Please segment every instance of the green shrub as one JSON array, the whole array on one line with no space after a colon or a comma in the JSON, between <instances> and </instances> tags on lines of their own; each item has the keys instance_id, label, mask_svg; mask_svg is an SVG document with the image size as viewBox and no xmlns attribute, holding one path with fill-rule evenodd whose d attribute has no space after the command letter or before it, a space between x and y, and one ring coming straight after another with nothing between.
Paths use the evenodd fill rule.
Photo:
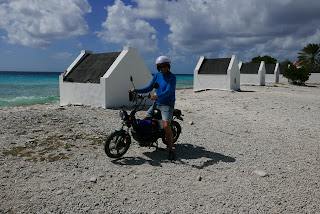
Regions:
<instances>
[{"instance_id":1,"label":"green shrub","mask_svg":"<svg viewBox=\"0 0 320 214\"><path fill-rule=\"evenodd\" d=\"M249 63L261 63L259 62L264 61L266 65L267 64L276 64L277 60L277 59L271 57L271 56L266 55L262 57L260 56L259 56L252 58L251 62Z\"/></svg>"},{"instance_id":2,"label":"green shrub","mask_svg":"<svg viewBox=\"0 0 320 214\"><path fill-rule=\"evenodd\" d=\"M303 84L309 79L310 74L309 70L305 67L298 68L294 66L289 66L291 67L286 68L283 74L283 76L287 78L294 84L302 85Z\"/></svg>"}]
</instances>

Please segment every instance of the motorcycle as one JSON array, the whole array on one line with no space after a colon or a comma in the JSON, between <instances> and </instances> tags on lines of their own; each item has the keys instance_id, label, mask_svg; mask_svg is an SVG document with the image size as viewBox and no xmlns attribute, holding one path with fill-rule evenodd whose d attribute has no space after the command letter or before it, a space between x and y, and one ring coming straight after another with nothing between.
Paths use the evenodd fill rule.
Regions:
<instances>
[{"instance_id":1,"label":"motorcycle","mask_svg":"<svg viewBox=\"0 0 320 214\"><path fill-rule=\"evenodd\" d=\"M165 133L163 127L163 123L160 110L156 109L153 109L152 118L151 120L141 120L136 118L136 113L144 108L146 103L146 100L151 98L150 93L147 95L140 95L135 92L129 91L129 101L134 102L134 107L130 114L125 110L121 110L119 114L122 121L122 127L118 129L111 133L105 142L104 148L106 153L108 157L113 158L118 158L123 156L128 150L130 146L131 142L131 136L138 142L140 146L155 147L159 150L158 143L158 139L162 139L162 141L165 145L169 145L168 144L165 138ZM181 110L175 108L173 112L173 117L171 123L171 127L173 134L173 144L177 141L181 133L181 128L180 124L175 120L178 119L183 121ZM156 83L152 86L156 89L160 86ZM132 78L133 77L129 77L132 83L135 89Z\"/></svg>"}]
</instances>

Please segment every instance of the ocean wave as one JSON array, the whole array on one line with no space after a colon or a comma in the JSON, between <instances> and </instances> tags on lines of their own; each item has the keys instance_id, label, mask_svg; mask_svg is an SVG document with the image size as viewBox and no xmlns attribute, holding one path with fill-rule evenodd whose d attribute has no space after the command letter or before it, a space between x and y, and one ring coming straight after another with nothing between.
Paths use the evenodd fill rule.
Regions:
<instances>
[{"instance_id":1,"label":"ocean wave","mask_svg":"<svg viewBox=\"0 0 320 214\"><path fill-rule=\"evenodd\" d=\"M32 96L20 96L22 97L4 98L0 98L0 108L10 107L19 106L25 106L39 104L55 103L59 102L59 97L55 96L48 96L44 97L38 96L40 97Z\"/></svg>"}]
</instances>

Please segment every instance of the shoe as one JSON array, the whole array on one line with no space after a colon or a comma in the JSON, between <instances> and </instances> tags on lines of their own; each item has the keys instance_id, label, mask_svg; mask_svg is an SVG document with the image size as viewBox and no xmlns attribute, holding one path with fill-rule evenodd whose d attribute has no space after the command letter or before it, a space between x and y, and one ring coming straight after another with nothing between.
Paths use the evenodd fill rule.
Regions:
<instances>
[{"instance_id":1,"label":"shoe","mask_svg":"<svg viewBox=\"0 0 320 214\"><path fill-rule=\"evenodd\" d=\"M176 156L175 151L169 151L168 160L175 160Z\"/></svg>"}]
</instances>

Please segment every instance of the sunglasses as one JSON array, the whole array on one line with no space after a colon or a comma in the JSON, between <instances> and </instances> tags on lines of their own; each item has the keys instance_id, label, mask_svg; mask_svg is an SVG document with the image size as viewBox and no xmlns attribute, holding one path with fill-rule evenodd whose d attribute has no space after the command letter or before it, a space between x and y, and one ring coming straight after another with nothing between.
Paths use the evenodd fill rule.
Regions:
<instances>
[{"instance_id":1,"label":"sunglasses","mask_svg":"<svg viewBox=\"0 0 320 214\"><path fill-rule=\"evenodd\" d=\"M160 69L168 66L166 65L158 65L159 70Z\"/></svg>"}]
</instances>

